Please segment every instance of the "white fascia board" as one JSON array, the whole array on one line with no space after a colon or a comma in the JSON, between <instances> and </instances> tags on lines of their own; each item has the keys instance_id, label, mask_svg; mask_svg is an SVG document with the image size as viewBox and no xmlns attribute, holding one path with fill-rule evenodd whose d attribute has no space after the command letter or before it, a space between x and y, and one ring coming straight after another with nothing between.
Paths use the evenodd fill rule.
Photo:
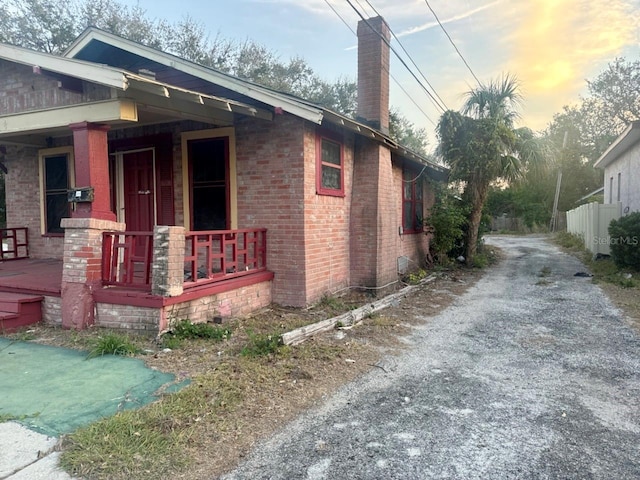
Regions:
<instances>
[{"instance_id":1,"label":"white fascia board","mask_svg":"<svg viewBox=\"0 0 640 480\"><path fill-rule=\"evenodd\" d=\"M194 76L236 92L276 108L281 108L286 112L320 125L323 117L323 110L306 104L255 84L250 83L183 59L178 57L97 29L89 28L70 46L64 54L65 58L72 58L76 55L92 40L97 40L112 46L141 56L150 60Z\"/></svg>"},{"instance_id":2,"label":"white fascia board","mask_svg":"<svg viewBox=\"0 0 640 480\"><path fill-rule=\"evenodd\" d=\"M594 163L594 168L604 168L615 160L631 146L640 140L640 121L633 121L626 128Z\"/></svg>"},{"instance_id":3,"label":"white fascia board","mask_svg":"<svg viewBox=\"0 0 640 480\"><path fill-rule=\"evenodd\" d=\"M35 132L64 127L74 123L85 122L101 123L123 121L138 122L137 109L135 102L124 99L119 99L40 110L0 116L0 130L3 134Z\"/></svg>"},{"instance_id":4,"label":"white fascia board","mask_svg":"<svg viewBox=\"0 0 640 480\"><path fill-rule=\"evenodd\" d=\"M58 56L14 46L0 43L0 58L9 61L54 72L60 74L69 76L119 89L125 89L127 81L123 71L110 67Z\"/></svg>"}]
</instances>

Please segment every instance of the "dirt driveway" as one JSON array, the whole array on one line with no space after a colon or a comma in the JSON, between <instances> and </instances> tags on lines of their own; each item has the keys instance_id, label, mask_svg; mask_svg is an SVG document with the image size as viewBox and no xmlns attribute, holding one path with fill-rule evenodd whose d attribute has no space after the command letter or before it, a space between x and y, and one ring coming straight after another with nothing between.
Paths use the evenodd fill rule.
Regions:
<instances>
[{"instance_id":1,"label":"dirt driveway","mask_svg":"<svg viewBox=\"0 0 640 480\"><path fill-rule=\"evenodd\" d=\"M535 478L640 479L640 338L591 280L573 275L586 267L539 237L492 237L486 241L501 248L506 258L446 310L415 329L407 340L412 346L402 355L388 359L370 373L343 388L319 408L304 415L269 440L257 446L244 464L224 478L229 479L531 479ZM410 314L398 309L388 313L401 316Z\"/></svg>"}]
</instances>

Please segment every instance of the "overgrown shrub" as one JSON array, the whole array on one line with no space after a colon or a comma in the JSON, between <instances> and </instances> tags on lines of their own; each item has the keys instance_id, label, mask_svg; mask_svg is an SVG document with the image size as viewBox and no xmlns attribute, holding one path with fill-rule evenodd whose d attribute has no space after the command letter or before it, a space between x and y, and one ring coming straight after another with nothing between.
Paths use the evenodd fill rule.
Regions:
<instances>
[{"instance_id":1,"label":"overgrown shrub","mask_svg":"<svg viewBox=\"0 0 640 480\"><path fill-rule=\"evenodd\" d=\"M611 255L616 265L621 268L631 268L640 271L640 212L634 212L616 220L612 220L609 226L610 244Z\"/></svg>"},{"instance_id":2,"label":"overgrown shrub","mask_svg":"<svg viewBox=\"0 0 640 480\"><path fill-rule=\"evenodd\" d=\"M434 229L434 236L431 242L431 246L436 256L442 257L454 255L463 249L464 243L465 227L467 223L467 211L461 200L456 197L450 190L442 190L436 192L436 201L427 220L429 225Z\"/></svg>"}]
</instances>

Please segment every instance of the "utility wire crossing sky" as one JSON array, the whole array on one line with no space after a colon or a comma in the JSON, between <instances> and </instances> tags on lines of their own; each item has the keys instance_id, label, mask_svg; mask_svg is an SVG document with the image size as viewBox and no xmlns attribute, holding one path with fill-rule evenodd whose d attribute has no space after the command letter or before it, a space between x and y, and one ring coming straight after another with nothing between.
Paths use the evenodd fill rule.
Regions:
<instances>
[{"instance_id":1,"label":"utility wire crossing sky","mask_svg":"<svg viewBox=\"0 0 640 480\"><path fill-rule=\"evenodd\" d=\"M432 147L435 142L433 130L443 109L460 109L465 91L507 73L518 77L525 100L519 125L542 130L565 105L578 103L580 94L586 93L586 80L593 78L619 55L634 61L640 54L640 0L303 0L186 0L178 4L169 0L125 0L125 4L141 6L150 18L161 18L173 21L189 16L202 22L212 39L215 35L240 42L251 39L278 53L283 60L299 55L322 77L330 81L343 77L356 81L357 59L355 29L361 17L383 16L393 32L391 44L395 53L391 61L391 104L416 125L427 129Z\"/></svg>"}]
</instances>

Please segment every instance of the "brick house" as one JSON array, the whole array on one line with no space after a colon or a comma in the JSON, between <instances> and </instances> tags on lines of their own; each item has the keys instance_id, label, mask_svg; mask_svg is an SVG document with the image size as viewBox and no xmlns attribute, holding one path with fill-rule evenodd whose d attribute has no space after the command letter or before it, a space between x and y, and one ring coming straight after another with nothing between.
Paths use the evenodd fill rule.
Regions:
<instances>
[{"instance_id":1,"label":"brick house","mask_svg":"<svg viewBox=\"0 0 640 480\"><path fill-rule=\"evenodd\" d=\"M272 303L302 307L349 286L383 287L398 281L400 271L423 263L430 243L422 228L422 217L434 198L432 182L447 180L447 170L403 148L389 137L389 70L388 27L379 16L359 24L358 120L353 120L303 100L247 82L96 29L87 29L61 57L0 44L0 147L0 160L5 168L7 217L0 271L0 291L42 300L43 319L74 329L95 325L155 331L164 329L174 317L202 321L211 317L242 315Z\"/></svg>"}]
</instances>

